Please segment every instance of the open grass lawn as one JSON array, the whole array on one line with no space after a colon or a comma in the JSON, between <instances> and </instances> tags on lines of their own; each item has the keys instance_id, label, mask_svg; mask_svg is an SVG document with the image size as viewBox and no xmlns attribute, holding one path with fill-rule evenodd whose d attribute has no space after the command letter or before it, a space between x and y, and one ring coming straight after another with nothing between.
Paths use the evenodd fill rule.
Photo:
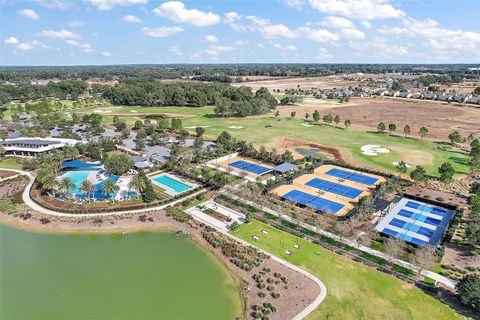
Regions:
<instances>
[{"instance_id":1,"label":"open grass lawn","mask_svg":"<svg viewBox=\"0 0 480 320\"><path fill-rule=\"evenodd\" d=\"M337 128L331 126L317 125L310 127L302 126L303 120L283 117L276 118L270 115L241 118L216 118L213 112L213 107L190 108L186 107L119 107L109 106L105 107L87 109L90 113L98 109L113 112L109 113L101 113L106 123L112 123L114 113L128 114L133 110L137 112L130 117L123 118L131 125L138 119L133 115L145 113L160 113L187 114L192 116L182 119L183 127L206 126L206 136L217 137L222 131L227 130L234 136L259 145L274 142L277 137L290 137L334 147L346 152L365 163L390 170L395 172L395 166L392 162L398 162L402 160L413 165L423 165L429 174L438 175L437 169L444 162L451 162L458 175L468 172L468 156L464 153L459 152L446 147L446 150L439 149L440 145L428 140L417 140L391 136L387 134L380 134L373 132L367 132L363 129L352 127L347 129ZM367 144L381 145L392 149L390 153L373 156L362 155L360 148ZM241 126L241 129L233 129L232 126Z\"/></svg>"},{"instance_id":2,"label":"open grass lawn","mask_svg":"<svg viewBox=\"0 0 480 320\"><path fill-rule=\"evenodd\" d=\"M318 277L327 286L327 297L320 306L307 319L415 319L458 319L462 318L454 310L434 298L427 295L417 288L392 277L331 252L323 248L257 221L253 221L249 224L240 226L233 234L251 243L304 269ZM255 241L251 240L253 235L259 236L261 240ZM286 249L294 252L290 257L285 254ZM294 244L298 244L302 247L298 250L294 249ZM260 230L268 230L268 235L263 234Z\"/></svg>"},{"instance_id":3,"label":"open grass lawn","mask_svg":"<svg viewBox=\"0 0 480 320\"><path fill-rule=\"evenodd\" d=\"M17 158L13 157L5 157L1 159L0 160L0 168L7 169L11 169L22 170L22 165L18 163L17 162Z\"/></svg>"}]
</instances>

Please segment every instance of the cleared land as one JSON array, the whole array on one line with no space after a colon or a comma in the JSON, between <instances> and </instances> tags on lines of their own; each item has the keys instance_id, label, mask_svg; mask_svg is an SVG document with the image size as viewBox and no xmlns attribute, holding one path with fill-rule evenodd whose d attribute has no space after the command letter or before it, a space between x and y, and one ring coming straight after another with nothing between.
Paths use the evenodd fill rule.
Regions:
<instances>
[{"instance_id":1,"label":"cleared land","mask_svg":"<svg viewBox=\"0 0 480 320\"><path fill-rule=\"evenodd\" d=\"M281 115L290 116L292 111L296 111L296 117L303 118L308 111L311 116L316 109L322 116L328 113L339 115L342 120L350 119L354 126L360 126L375 129L379 122L383 122L387 125L394 122L397 126L397 134L403 134L403 127L408 124L412 130L412 135L418 135L418 130L423 126L429 129L428 139L448 140L448 135L455 130L459 131L465 138L470 134L479 135L480 109L432 101L405 99L383 98L379 97L375 98L351 98L349 103L343 104L326 104L323 99L316 103L310 99L306 99L297 105L291 106L278 106Z\"/></svg>"},{"instance_id":2,"label":"cleared land","mask_svg":"<svg viewBox=\"0 0 480 320\"><path fill-rule=\"evenodd\" d=\"M262 87L265 87L271 90L276 89L284 90L287 89L309 89L313 88L322 89L328 89L348 87L355 87L361 83L361 81L356 81L346 80L341 76L334 76L317 77L295 78L271 79L259 81L253 81L237 83L232 83L233 86L246 86L250 87L254 90L258 90Z\"/></svg>"},{"instance_id":3,"label":"cleared land","mask_svg":"<svg viewBox=\"0 0 480 320\"><path fill-rule=\"evenodd\" d=\"M454 310L418 289L395 278L338 255L316 245L257 221L241 225L239 230L233 233L237 236L312 273L324 282L328 292L325 300L307 319L433 319L462 319ZM253 235L257 235L261 238L257 241L251 240ZM288 249L294 253L289 256L284 253ZM302 247L298 250L293 249L296 243ZM268 230L268 235L263 234L260 230Z\"/></svg>"},{"instance_id":4,"label":"cleared land","mask_svg":"<svg viewBox=\"0 0 480 320\"><path fill-rule=\"evenodd\" d=\"M223 131L227 131L236 137L260 145L270 145L282 138L288 137L290 142L286 149L295 151L295 141L300 146L310 142L338 150L348 162L369 167L381 168L394 171L395 167L392 163L402 160L413 165L424 165L428 172L433 175L437 175L437 168L444 162L451 162L459 175L467 172L468 158L466 154L448 148L444 150L439 148L440 145L428 140L423 141L368 132L363 128L352 127L347 129L321 125L305 126L303 120L269 115L243 118L217 118L213 112L213 107L192 108L182 107L149 108L145 107L110 107L101 107L102 110L112 110L107 116L103 115L105 123L112 123L113 115L117 113L125 114L125 109L139 111L135 114L159 112L163 113L186 114L192 116L182 119L183 127L193 127L188 130L194 131L194 126L205 126L207 136L216 137ZM368 144L382 145L392 150L388 153L375 156L367 156L361 153L360 147ZM133 116L124 119L132 125L137 118ZM274 146L281 152L282 145ZM90 108L90 113L99 108Z\"/></svg>"}]
</instances>

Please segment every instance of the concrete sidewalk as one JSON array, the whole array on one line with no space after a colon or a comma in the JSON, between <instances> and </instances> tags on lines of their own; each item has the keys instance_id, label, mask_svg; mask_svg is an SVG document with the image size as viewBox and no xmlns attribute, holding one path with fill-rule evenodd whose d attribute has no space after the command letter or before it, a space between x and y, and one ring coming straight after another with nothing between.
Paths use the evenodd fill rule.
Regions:
<instances>
[{"instance_id":1,"label":"concrete sidewalk","mask_svg":"<svg viewBox=\"0 0 480 320\"><path fill-rule=\"evenodd\" d=\"M428 270L423 270L419 272L417 267L410 263L390 256L381 252L359 244L355 241L339 237L339 236L305 223L300 223L301 226L318 234L323 235L344 244L358 249L359 250L393 263L432 279L441 284L449 288L454 289L457 282L433 272ZM285 220L296 224L297 222L289 216L285 215L266 207L257 204L251 201L244 199L232 194L228 193L228 196L236 200L241 201L256 208Z\"/></svg>"}]
</instances>

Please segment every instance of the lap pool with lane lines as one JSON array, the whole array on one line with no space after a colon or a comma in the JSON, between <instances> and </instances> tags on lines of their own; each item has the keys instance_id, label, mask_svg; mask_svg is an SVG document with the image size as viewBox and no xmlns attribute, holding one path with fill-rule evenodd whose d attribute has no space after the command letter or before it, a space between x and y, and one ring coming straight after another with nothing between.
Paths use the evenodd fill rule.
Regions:
<instances>
[{"instance_id":1,"label":"lap pool with lane lines","mask_svg":"<svg viewBox=\"0 0 480 320\"><path fill-rule=\"evenodd\" d=\"M172 193L172 195L174 195L182 193L187 191L193 188L194 186L188 184L181 181L177 178L171 175L167 174L162 174L154 177L149 178L152 180L152 181L159 185L167 191L167 193Z\"/></svg>"}]
</instances>

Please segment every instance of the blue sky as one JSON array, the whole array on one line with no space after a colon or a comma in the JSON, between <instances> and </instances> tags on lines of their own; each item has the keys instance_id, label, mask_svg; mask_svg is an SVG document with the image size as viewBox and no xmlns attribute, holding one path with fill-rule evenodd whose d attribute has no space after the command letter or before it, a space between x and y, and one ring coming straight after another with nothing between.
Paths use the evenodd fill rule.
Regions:
<instances>
[{"instance_id":1,"label":"blue sky","mask_svg":"<svg viewBox=\"0 0 480 320\"><path fill-rule=\"evenodd\" d=\"M480 63L480 1L472 0L319 0L165 1L143 0L0 0L0 65L54 65L182 63L423 63Z\"/></svg>"}]
</instances>

